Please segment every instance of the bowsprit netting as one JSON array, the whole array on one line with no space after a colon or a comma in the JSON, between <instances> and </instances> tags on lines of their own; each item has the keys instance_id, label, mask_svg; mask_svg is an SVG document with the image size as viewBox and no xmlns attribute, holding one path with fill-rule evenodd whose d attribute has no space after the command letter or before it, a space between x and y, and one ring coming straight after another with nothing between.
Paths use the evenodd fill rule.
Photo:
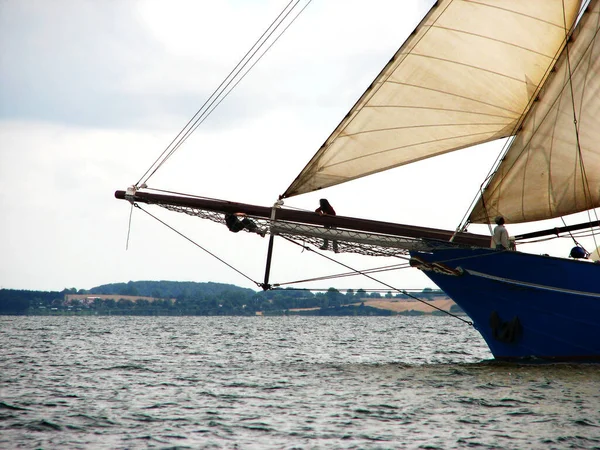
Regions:
<instances>
[{"instance_id":1,"label":"bowsprit netting","mask_svg":"<svg viewBox=\"0 0 600 450\"><path fill-rule=\"evenodd\" d=\"M384 256L395 257L408 255L409 250L418 250L425 251L443 246L448 246L449 243L435 242L418 238L404 237L356 231L340 228L329 228L322 226L287 221L267 219L248 215L247 217L257 225L255 230L244 229L243 231L262 235L270 234L300 241L320 248L326 240L329 244L327 249L340 253L352 253L373 256ZM155 204L171 211L205 219L221 224L225 226L225 213L212 211L194 207L174 205L157 202Z\"/></svg>"}]
</instances>

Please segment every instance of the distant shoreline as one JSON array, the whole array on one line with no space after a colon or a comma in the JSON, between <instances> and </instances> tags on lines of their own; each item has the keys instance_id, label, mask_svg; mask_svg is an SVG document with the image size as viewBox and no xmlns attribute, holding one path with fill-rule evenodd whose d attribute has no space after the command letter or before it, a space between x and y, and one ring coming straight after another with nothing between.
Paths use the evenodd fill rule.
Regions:
<instances>
[{"instance_id":1,"label":"distant shoreline","mask_svg":"<svg viewBox=\"0 0 600 450\"><path fill-rule=\"evenodd\" d=\"M277 310L249 312L245 314L190 314L180 311L156 311L152 313L133 313L129 311L122 311L117 308L109 310L97 310L81 308L61 310L57 309L30 309L20 314L5 314L9 315L44 316L92 316L96 317L105 316L162 316L166 317L173 316L244 316L248 317L259 316L344 316L352 315L379 316L408 315L412 316L435 315L442 315L450 310L455 304L448 296L425 301L398 299L374 299L366 298L348 305L335 307L290 308Z\"/></svg>"},{"instance_id":2,"label":"distant shoreline","mask_svg":"<svg viewBox=\"0 0 600 450\"><path fill-rule=\"evenodd\" d=\"M404 292L394 294L390 291L384 293L349 289L341 292L332 287L313 291L305 289L289 288L259 291L218 283L175 282L167 281L138 281L140 282L117 283L95 287L89 290L66 289L60 292L14 290L0 289L0 314L14 315L59 316L250 316L304 315L325 316L377 316L458 313L463 312L441 291L427 288L422 291Z\"/></svg>"}]
</instances>

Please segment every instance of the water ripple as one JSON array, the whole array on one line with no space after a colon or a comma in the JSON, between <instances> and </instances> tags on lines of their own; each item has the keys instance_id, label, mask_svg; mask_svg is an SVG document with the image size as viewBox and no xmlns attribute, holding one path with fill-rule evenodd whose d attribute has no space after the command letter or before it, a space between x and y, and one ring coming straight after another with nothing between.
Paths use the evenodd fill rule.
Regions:
<instances>
[{"instance_id":1,"label":"water ripple","mask_svg":"<svg viewBox=\"0 0 600 450\"><path fill-rule=\"evenodd\" d=\"M271 449L290 448L456 449L469 447L490 448L598 448L600 444L600 367L591 365L511 365L492 362L488 349L473 329L444 317L334 318L300 317L249 318L227 317L0 317L0 357L3 369L0 373L0 448L85 448L96 449L179 448Z\"/></svg>"}]
</instances>

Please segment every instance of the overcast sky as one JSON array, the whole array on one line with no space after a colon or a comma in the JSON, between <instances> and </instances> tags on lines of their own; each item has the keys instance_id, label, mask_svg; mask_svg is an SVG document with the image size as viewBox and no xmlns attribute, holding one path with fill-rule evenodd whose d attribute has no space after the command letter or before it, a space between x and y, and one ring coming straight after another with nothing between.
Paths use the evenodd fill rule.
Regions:
<instances>
[{"instance_id":1,"label":"overcast sky","mask_svg":"<svg viewBox=\"0 0 600 450\"><path fill-rule=\"evenodd\" d=\"M256 286L142 212L134 211L128 251L126 247L130 204L114 199L114 191L135 183L285 6L288 0L175 1L153 0L0 0L0 288L41 290L86 289L102 284L135 280L216 281L258 289ZM427 11L432 0L314 0L237 88L150 181L152 187L270 207L285 190ZM501 144L466 151L437 165L429 161L286 201L286 205L314 210L321 195L329 198L339 214L449 229L459 225ZM233 234L220 225L153 208L151 212L257 281L262 281L268 239L245 233ZM283 282L347 271L276 239L271 282ZM410 269L388 274L385 281L399 288L436 287L418 271ZM377 288L374 282L355 278L300 287ZM345 255L347 264L359 269L400 262Z\"/></svg>"}]
</instances>

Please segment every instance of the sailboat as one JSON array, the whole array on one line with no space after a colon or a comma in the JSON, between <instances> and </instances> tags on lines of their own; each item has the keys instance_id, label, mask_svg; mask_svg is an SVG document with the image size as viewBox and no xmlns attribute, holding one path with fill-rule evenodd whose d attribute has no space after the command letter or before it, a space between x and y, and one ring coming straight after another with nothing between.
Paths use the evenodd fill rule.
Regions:
<instances>
[{"instance_id":1,"label":"sailboat","mask_svg":"<svg viewBox=\"0 0 600 450\"><path fill-rule=\"evenodd\" d=\"M335 251L376 256L405 256L412 267L423 272L465 311L498 360L600 361L600 264L589 259L585 250L582 259L521 252L522 245L536 238L586 232L595 240L600 228L596 210L600 203L600 1L548 0L529 2L514 0L439 0L430 10L274 205L267 207L187 195L150 191L144 183L116 191L115 196L136 205L150 204L224 224L229 214L243 214L253 220L254 227L245 231L270 235L263 289L272 288L269 279L274 238L295 239L316 248L325 240L336 242ZM341 216L322 215L284 207L284 200L426 159L500 139L507 143L467 215L454 231ZM532 223L588 211L587 222L516 235L510 248L491 248L490 235L467 232L470 224L493 224L496 217L503 217L507 224Z\"/></svg>"}]
</instances>

